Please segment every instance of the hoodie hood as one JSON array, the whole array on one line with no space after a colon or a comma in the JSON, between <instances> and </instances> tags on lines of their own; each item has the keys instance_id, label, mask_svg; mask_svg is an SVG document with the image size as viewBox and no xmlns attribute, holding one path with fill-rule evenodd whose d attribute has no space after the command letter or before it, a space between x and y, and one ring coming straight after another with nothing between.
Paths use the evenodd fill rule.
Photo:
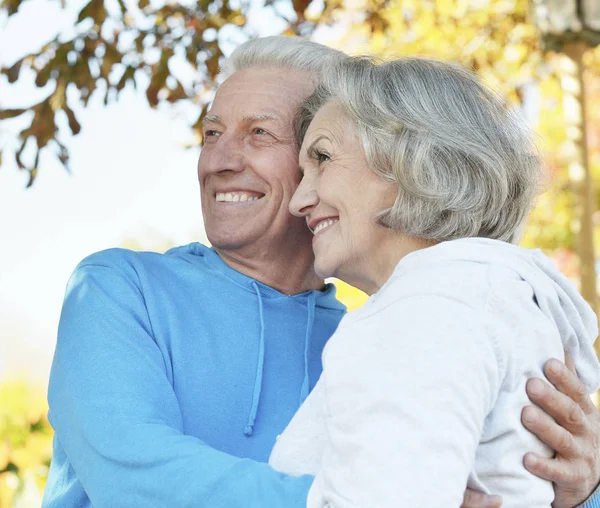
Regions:
<instances>
[{"instance_id":1,"label":"hoodie hood","mask_svg":"<svg viewBox=\"0 0 600 508\"><path fill-rule=\"evenodd\" d=\"M573 357L578 375L590 393L600 388L600 367L593 345L598 335L598 321L596 315L574 286L554 265L551 260L538 249L534 250L525 249L501 241L478 238L469 238L445 242L410 254L401 260L395 271L404 271L426 264L457 260L501 266L514 272L532 288L538 306L547 318L553 322L560 334L564 348Z\"/></svg>"},{"instance_id":2,"label":"hoodie hood","mask_svg":"<svg viewBox=\"0 0 600 508\"><path fill-rule=\"evenodd\" d=\"M342 313L346 313L346 306L336 299L336 288L334 284L328 282L321 291L308 291L292 295L286 295L275 289L237 271L228 266L220 257L215 250L200 243L195 242L190 244L177 247L169 250L167 254L179 256L194 264L198 263L198 257L204 258L211 268L219 272L244 290L254 294L259 290L261 297L265 299L278 298L292 299L317 308L333 310Z\"/></svg>"}]
</instances>

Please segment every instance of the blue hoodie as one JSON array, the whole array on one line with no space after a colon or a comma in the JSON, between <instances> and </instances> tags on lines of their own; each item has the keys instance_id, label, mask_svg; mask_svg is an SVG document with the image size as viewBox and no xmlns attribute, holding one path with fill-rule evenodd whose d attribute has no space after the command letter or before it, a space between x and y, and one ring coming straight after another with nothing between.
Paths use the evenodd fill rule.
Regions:
<instances>
[{"instance_id":1,"label":"blue hoodie","mask_svg":"<svg viewBox=\"0 0 600 508\"><path fill-rule=\"evenodd\" d=\"M230 269L211 248L195 243L161 254L113 249L89 256L77 267L67 287L49 385L49 418L55 430L53 457L44 500L45 507L182 507L304 508L312 477L289 477L271 470L266 464L277 435L281 433L320 376L322 349L346 310L335 298L335 287L288 296Z\"/></svg>"}]
</instances>

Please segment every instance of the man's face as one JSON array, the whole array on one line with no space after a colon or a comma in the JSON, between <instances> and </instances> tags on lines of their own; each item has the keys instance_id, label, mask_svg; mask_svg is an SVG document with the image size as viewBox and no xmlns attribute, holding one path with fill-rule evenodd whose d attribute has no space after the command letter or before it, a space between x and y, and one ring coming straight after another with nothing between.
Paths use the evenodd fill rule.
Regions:
<instances>
[{"instance_id":1,"label":"man's face","mask_svg":"<svg viewBox=\"0 0 600 508\"><path fill-rule=\"evenodd\" d=\"M217 249L236 250L248 247L278 251L284 245L296 244L302 249L311 249L310 233L303 219L290 215L288 205L301 177L292 125L294 115L302 100L312 92L313 86L308 73L259 68L252 68L234 73L218 90L203 127L204 143L198 165L203 216L208 239Z\"/></svg>"}]
</instances>

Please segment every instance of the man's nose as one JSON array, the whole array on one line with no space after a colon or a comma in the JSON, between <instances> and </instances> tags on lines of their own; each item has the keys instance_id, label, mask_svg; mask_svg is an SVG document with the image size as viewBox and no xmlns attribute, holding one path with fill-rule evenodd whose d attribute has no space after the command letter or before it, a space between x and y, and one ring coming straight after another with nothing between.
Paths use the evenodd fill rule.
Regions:
<instances>
[{"instance_id":1,"label":"man's nose","mask_svg":"<svg viewBox=\"0 0 600 508\"><path fill-rule=\"evenodd\" d=\"M240 172L244 169L247 163L244 148L243 139L236 135L224 133L218 140L214 147L210 150L208 163L205 167L208 172L217 173L229 171Z\"/></svg>"},{"instance_id":2,"label":"man's nose","mask_svg":"<svg viewBox=\"0 0 600 508\"><path fill-rule=\"evenodd\" d=\"M304 217L310 214L319 201L318 195L314 187L314 183L311 179L304 176L294 194L290 202L289 209L291 214L298 217Z\"/></svg>"}]
</instances>

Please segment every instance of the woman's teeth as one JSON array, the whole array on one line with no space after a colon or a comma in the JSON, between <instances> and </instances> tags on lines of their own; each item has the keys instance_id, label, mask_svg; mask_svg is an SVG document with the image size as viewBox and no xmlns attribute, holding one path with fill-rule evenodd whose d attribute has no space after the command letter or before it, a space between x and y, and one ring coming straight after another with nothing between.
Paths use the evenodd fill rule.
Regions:
<instances>
[{"instance_id":1,"label":"woman's teeth","mask_svg":"<svg viewBox=\"0 0 600 508\"><path fill-rule=\"evenodd\" d=\"M313 232L315 235L320 231L334 224L334 223L338 222L339 219L327 219L318 223L314 229Z\"/></svg>"}]
</instances>

